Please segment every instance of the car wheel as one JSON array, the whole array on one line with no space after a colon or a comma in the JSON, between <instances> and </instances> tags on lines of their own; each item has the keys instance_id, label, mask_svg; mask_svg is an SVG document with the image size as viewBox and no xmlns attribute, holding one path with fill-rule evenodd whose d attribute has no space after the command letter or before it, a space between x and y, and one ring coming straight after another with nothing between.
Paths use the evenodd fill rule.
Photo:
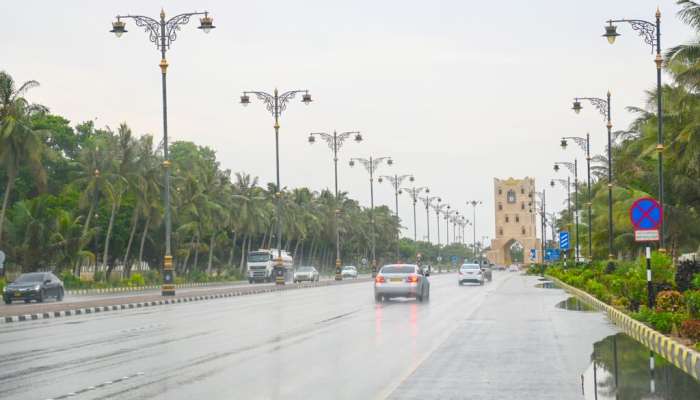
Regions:
<instances>
[{"instance_id":1,"label":"car wheel","mask_svg":"<svg viewBox=\"0 0 700 400\"><path fill-rule=\"evenodd\" d=\"M24 302L26 303L30 303L31 300L29 299L25 299Z\"/></svg>"},{"instance_id":2,"label":"car wheel","mask_svg":"<svg viewBox=\"0 0 700 400\"><path fill-rule=\"evenodd\" d=\"M484 281L482 279L479 283L480 286L484 285Z\"/></svg>"},{"instance_id":3,"label":"car wheel","mask_svg":"<svg viewBox=\"0 0 700 400\"><path fill-rule=\"evenodd\" d=\"M38 302L43 303L45 299L45 293L43 289L41 291L40 289L39 297L37 299Z\"/></svg>"},{"instance_id":4,"label":"car wheel","mask_svg":"<svg viewBox=\"0 0 700 400\"><path fill-rule=\"evenodd\" d=\"M61 288L59 289L59 293L56 299L58 301L62 301L64 297L64 290L65 289Z\"/></svg>"},{"instance_id":5,"label":"car wheel","mask_svg":"<svg viewBox=\"0 0 700 400\"><path fill-rule=\"evenodd\" d=\"M428 289L425 299L427 301L431 300L430 299L430 289Z\"/></svg>"},{"instance_id":6,"label":"car wheel","mask_svg":"<svg viewBox=\"0 0 700 400\"><path fill-rule=\"evenodd\" d=\"M10 299L5 298L4 300L5 304L9 304L8 305L12 303L12 300Z\"/></svg>"},{"instance_id":7,"label":"car wheel","mask_svg":"<svg viewBox=\"0 0 700 400\"><path fill-rule=\"evenodd\" d=\"M463 286L463 282L462 281L458 281L458 285L461 286Z\"/></svg>"},{"instance_id":8,"label":"car wheel","mask_svg":"<svg viewBox=\"0 0 700 400\"><path fill-rule=\"evenodd\" d=\"M383 300L381 295L375 294L375 302L377 303L381 303L382 301Z\"/></svg>"},{"instance_id":9,"label":"car wheel","mask_svg":"<svg viewBox=\"0 0 700 400\"><path fill-rule=\"evenodd\" d=\"M419 293L416 297L416 298L419 302L423 302L424 299L423 292L422 290L420 295Z\"/></svg>"},{"instance_id":10,"label":"car wheel","mask_svg":"<svg viewBox=\"0 0 700 400\"><path fill-rule=\"evenodd\" d=\"M252 284L253 283L253 279L248 278L250 279L248 279L249 284Z\"/></svg>"}]
</instances>

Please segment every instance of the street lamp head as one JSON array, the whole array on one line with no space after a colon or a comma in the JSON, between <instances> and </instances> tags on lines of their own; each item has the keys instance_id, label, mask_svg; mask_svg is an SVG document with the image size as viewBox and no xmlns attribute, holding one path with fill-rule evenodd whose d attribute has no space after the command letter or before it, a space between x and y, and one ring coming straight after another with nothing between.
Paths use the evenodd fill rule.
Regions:
<instances>
[{"instance_id":1,"label":"street lamp head","mask_svg":"<svg viewBox=\"0 0 700 400\"><path fill-rule=\"evenodd\" d=\"M605 27L605 32L602 36L606 38L607 40L611 45L614 44L616 37L621 35L615 31L617 27L610 22L608 26Z\"/></svg>"},{"instance_id":2,"label":"street lamp head","mask_svg":"<svg viewBox=\"0 0 700 400\"><path fill-rule=\"evenodd\" d=\"M213 18L209 16L208 17L208 12L204 11L204 17L200 18L200 26L197 28L200 29L206 34L207 34L216 27L213 24Z\"/></svg>"},{"instance_id":3,"label":"street lamp head","mask_svg":"<svg viewBox=\"0 0 700 400\"><path fill-rule=\"evenodd\" d=\"M403 190L401 189L399 189L398 193L401 194L403 194Z\"/></svg>"},{"instance_id":4,"label":"street lamp head","mask_svg":"<svg viewBox=\"0 0 700 400\"><path fill-rule=\"evenodd\" d=\"M243 104L241 105L246 106L250 104L250 97L246 94L244 93L240 98L240 104Z\"/></svg>"},{"instance_id":5,"label":"street lamp head","mask_svg":"<svg viewBox=\"0 0 700 400\"><path fill-rule=\"evenodd\" d=\"M355 135L354 140L354 141L358 143L362 142L363 138L361 134L359 132Z\"/></svg>"},{"instance_id":6,"label":"street lamp head","mask_svg":"<svg viewBox=\"0 0 700 400\"><path fill-rule=\"evenodd\" d=\"M580 101L576 100L573 103L572 110L574 110L576 114L579 114L582 108Z\"/></svg>"},{"instance_id":7,"label":"street lamp head","mask_svg":"<svg viewBox=\"0 0 700 400\"><path fill-rule=\"evenodd\" d=\"M442 200L439 196L437 199L438 203L442 202Z\"/></svg>"},{"instance_id":8,"label":"street lamp head","mask_svg":"<svg viewBox=\"0 0 700 400\"><path fill-rule=\"evenodd\" d=\"M557 172L558 172L560 168L558 164L555 163L554 166L554 171Z\"/></svg>"},{"instance_id":9,"label":"street lamp head","mask_svg":"<svg viewBox=\"0 0 700 400\"><path fill-rule=\"evenodd\" d=\"M378 178L378 182L381 183L383 182L383 178L381 176Z\"/></svg>"},{"instance_id":10,"label":"street lamp head","mask_svg":"<svg viewBox=\"0 0 700 400\"><path fill-rule=\"evenodd\" d=\"M393 165L393 161L390 157L387 161L387 165Z\"/></svg>"},{"instance_id":11,"label":"street lamp head","mask_svg":"<svg viewBox=\"0 0 700 400\"><path fill-rule=\"evenodd\" d=\"M550 181L550 186L553 187L555 186L555 181L553 180Z\"/></svg>"},{"instance_id":12,"label":"street lamp head","mask_svg":"<svg viewBox=\"0 0 700 400\"><path fill-rule=\"evenodd\" d=\"M311 144L315 143L315 138L311 133L308 138L308 142Z\"/></svg>"},{"instance_id":13,"label":"street lamp head","mask_svg":"<svg viewBox=\"0 0 700 400\"><path fill-rule=\"evenodd\" d=\"M350 167L354 167L355 163L354 160L350 160L349 165Z\"/></svg>"},{"instance_id":14,"label":"street lamp head","mask_svg":"<svg viewBox=\"0 0 700 400\"><path fill-rule=\"evenodd\" d=\"M410 182L414 182L415 180L414 176L410 176L409 179Z\"/></svg>"},{"instance_id":15,"label":"street lamp head","mask_svg":"<svg viewBox=\"0 0 700 400\"><path fill-rule=\"evenodd\" d=\"M126 33L127 31L125 28L125 22L121 21L119 17L118 16L116 22L112 22L112 25L113 29L109 32L114 33L117 38L121 37L123 33Z\"/></svg>"},{"instance_id":16,"label":"street lamp head","mask_svg":"<svg viewBox=\"0 0 700 400\"><path fill-rule=\"evenodd\" d=\"M430 193L430 189L428 188L426 188L425 191L426 193Z\"/></svg>"},{"instance_id":17,"label":"street lamp head","mask_svg":"<svg viewBox=\"0 0 700 400\"><path fill-rule=\"evenodd\" d=\"M566 148L568 144L566 139L564 138L562 138L560 144L562 148L562 149L566 149Z\"/></svg>"},{"instance_id":18,"label":"street lamp head","mask_svg":"<svg viewBox=\"0 0 700 400\"><path fill-rule=\"evenodd\" d=\"M302 101L305 105L309 105L312 101L311 95L307 92L302 96Z\"/></svg>"}]
</instances>

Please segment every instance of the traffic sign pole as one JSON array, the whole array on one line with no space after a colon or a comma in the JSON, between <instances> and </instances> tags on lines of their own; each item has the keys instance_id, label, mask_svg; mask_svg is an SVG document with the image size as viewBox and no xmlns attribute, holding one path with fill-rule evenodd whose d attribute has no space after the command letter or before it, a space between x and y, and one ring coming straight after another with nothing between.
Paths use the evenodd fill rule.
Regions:
<instances>
[{"instance_id":1,"label":"traffic sign pole","mask_svg":"<svg viewBox=\"0 0 700 400\"><path fill-rule=\"evenodd\" d=\"M651 258L651 250L649 246L646 246L646 258L647 280L647 286L648 298L647 305L650 310L654 307L654 296L652 282Z\"/></svg>"}]
</instances>

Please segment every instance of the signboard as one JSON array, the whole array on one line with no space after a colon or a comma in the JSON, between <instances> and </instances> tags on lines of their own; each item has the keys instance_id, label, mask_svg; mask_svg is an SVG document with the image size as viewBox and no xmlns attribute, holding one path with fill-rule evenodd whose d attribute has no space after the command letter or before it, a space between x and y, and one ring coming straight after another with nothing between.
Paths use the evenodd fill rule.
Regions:
<instances>
[{"instance_id":1,"label":"signboard","mask_svg":"<svg viewBox=\"0 0 700 400\"><path fill-rule=\"evenodd\" d=\"M635 229L635 241L645 242L648 241L659 241L659 229L663 216L663 211L659 203L654 198L644 197L636 200L630 208L630 220Z\"/></svg>"},{"instance_id":2,"label":"signboard","mask_svg":"<svg viewBox=\"0 0 700 400\"><path fill-rule=\"evenodd\" d=\"M558 261L560 258L560 254L559 249L553 248L547 248L545 251L545 261Z\"/></svg>"},{"instance_id":3,"label":"signboard","mask_svg":"<svg viewBox=\"0 0 700 400\"><path fill-rule=\"evenodd\" d=\"M458 261L458 257L453 255L452 257L451 255L451 263L454 265L456 265Z\"/></svg>"},{"instance_id":4,"label":"signboard","mask_svg":"<svg viewBox=\"0 0 700 400\"><path fill-rule=\"evenodd\" d=\"M658 241L660 240L659 235L659 231L658 229L655 229L651 230L635 230L635 241L640 242L654 241Z\"/></svg>"},{"instance_id":5,"label":"signboard","mask_svg":"<svg viewBox=\"0 0 700 400\"><path fill-rule=\"evenodd\" d=\"M362 258L361 261L362 265L367 265L368 263L368 259L366 258Z\"/></svg>"},{"instance_id":6,"label":"signboard","mask_svg":"<svg viewBox=\"0 0 700 400\"><path fill-rule=\"evenodd\" d=\"M569 232L567 231L561 231L559 234L559 246L560 250L566 251L570 249L569 240Z\"/></svg>"},{"instance_id":7,"label":"signboard","mask_svg":"<svg viewBox=\"0 0 700 400\"><path fill-rule=\"evenodd\" d=\"M532 261L535 261L537 257L537 250L535 248L531 248L530 251L530 255L529 259Z\"/></svg>"},{"instance_id":8,"label":"signboard","mask_svg":"<svg viewBox=\"0 0 700 400\"><path fill-rule=\"evenodd\" d=\"M442 262L443 259L442 256L438 256L437 259L438 262Z\"/></svg>"}]
</instances>

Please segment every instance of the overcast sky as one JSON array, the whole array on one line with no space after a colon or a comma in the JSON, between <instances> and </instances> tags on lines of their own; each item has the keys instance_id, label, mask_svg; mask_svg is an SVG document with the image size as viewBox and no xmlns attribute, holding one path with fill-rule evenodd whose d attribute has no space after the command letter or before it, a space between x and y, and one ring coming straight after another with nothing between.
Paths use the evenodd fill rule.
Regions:
<instances>
[{"instance_id":1,"label":"overcast sky","mask_svg":"<svg viewBox=\"0 0 700 400\"><path fill-rule=\"evenodd\" d=\"M273 120L259 101L244 109L237 103L242 90L309 89L315 101L308 108L295 99L281 117L281 154L282 184L289 187L333 188L332 154L324 144L307 145L309 131L360 130L366 140L360 144L348 143L341 149L340 188L368 206L369 182L365 169L347 167L349 157L393 156L394 166L381 168L379 174L414 174L416 182L472 218L465 201L475 199L485 202L477 211L477 236L494 236L493 178L533 176L539 188L546 186L551 207L562 209L565 192L548 187L554 161L586 160L572 147L564 153L558 146L560 136L591 134L595 154L604 150L605 128L601 116L586 104L580 116L570 111L572 96L603 97L608 89L613 93L613 129L625 128L633 118L624 107L643 105L644 91L656 85L652 51L628 26L620 26L618 42L611 47L602 37L604 21L610 18L638 18L653 20L658 0L546 0L512 1L435 0L431 1L366 0L166 1L121 0L117 2L6 0L0 2L1 69L10 73L17 81L38 80L42 86L30 92L30 100L46 105L74 123L96 118L97 125L115 127L124 120L138 133L162 134L159 53L143 31L127 20L128 33L118 40L108 32L115 14L142 14L157 17L162 5L169 17L182 12L209 10L217 27L207 36L197 29L197 20L184 27L168 54L169 132L173 140L187 140L215 148L223 167L259 176L262 183L275 180ZM674 16L679 9L673 1L661 1L664 47L693 39L693 33ZM404 194L399 205L405 235L413 237L411 200ZM375 204L394 205L393 192L388 183L375 184ZM418 239L426 235L425 210L418 208ZM435 218L431 211L431 239L435 240Z\"/></svg>"}]
</instances>

